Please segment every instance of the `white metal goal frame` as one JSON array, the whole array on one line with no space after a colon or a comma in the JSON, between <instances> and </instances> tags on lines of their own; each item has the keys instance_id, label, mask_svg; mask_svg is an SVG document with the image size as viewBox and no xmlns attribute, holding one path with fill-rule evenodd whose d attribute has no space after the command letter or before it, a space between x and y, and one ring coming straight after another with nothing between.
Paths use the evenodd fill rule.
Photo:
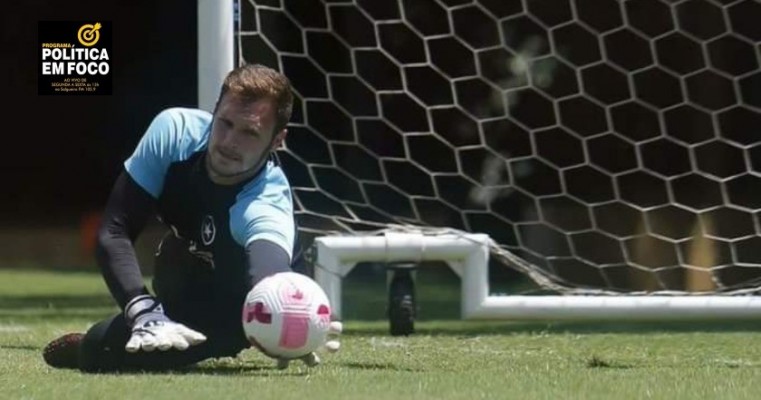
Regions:
<instances>
[{"instance_id":1,"label":"white metal goal frame","mask_svg":"<svg viewBox=\"0 0 761 400\"><path fill-rule=\"evenodd\" d=\"M338 235L319 236L314 240L315 258L315 280L324 288L333 308L334 317L342 317L342 279L360 262L406 262L443 261L461 278L461 315L463 319L552 320L697 320L720 319L761 319L761 297L748 295L600 295L494 295L489 292L488 271L490 248L488 235L475 233L433 235L420 232L386 232L381 235L360 236Z\"/></svg>"}]
</instances>

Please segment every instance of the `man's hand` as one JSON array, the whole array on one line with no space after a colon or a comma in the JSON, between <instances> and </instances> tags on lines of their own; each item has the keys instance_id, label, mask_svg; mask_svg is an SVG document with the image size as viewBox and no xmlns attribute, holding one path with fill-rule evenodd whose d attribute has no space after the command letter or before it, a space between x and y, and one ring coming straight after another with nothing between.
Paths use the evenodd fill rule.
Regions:
<instances>
[{"instance_id":1,"label":"man's hand","mask_svg":"<svg viewBox=\"0 0 761 400\"><path fill-rule=\"evenodd\" d=\"M125 308L125 315L127 322L131 327L131 336L125 346L126 352L151 351L157 349L163 351L173 348L179 350L184 350L189 347L203 342L207 339L204 335L170 319L164 314L162 306L154 297L147 295L141 295L130 301Z\"/></svg>"},{"instance_id":2,"label":"man's hand","mask_svg":"<svg viewBox=\"0 0 761 400\"><path fill-rule=\"evenodd\" d=\"M343 329L342 323L338 321L334 321L330 323L328 339L322 347L329 352L333 353L338 351L340 347L340 343L337 338L341 333ZM315 351L304 356L297 358L306 364L307 366L312 367L319 365L321 360ZM276 359L278 369L286 369L293 359L278 357L272 357Z\"/></svg>"}]
</instances>

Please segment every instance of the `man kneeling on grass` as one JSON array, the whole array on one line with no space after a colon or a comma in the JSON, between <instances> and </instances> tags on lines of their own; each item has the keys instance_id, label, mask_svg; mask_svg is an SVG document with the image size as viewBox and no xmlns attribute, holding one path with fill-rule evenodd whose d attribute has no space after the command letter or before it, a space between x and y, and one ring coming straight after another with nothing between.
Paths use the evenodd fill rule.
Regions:
<instances>
[{"instance_id":1,"label":"man kneeling on grass","mask_svg":"<svg viewBox=\"0 0 761 400\"><path fill-rule=\"evenodd\" d=\"M213 114L198 109L172 108L160 112L153 120L116 181L106 205L98 235L96 258L106 283L122 312L93 326L85 333L69 333L50 342L43 351L44 360L51 366L89 371L109 371L129 369L166 369L190 365L206 359L235 356L251 345L244 334L241 322L242 307L247 293L258 281L277 272L299 270L301 263L290 185L273 153L285 140L293 102L292 88L288 79L277 71L260 65L245 65L230 72L224 82ZM151 293L145 286L133 245L149 218L156 214L170 228L158 248ZM313 352L301 359L309 365L316 365L320 360Z\"/></svg>"}]
</instances>

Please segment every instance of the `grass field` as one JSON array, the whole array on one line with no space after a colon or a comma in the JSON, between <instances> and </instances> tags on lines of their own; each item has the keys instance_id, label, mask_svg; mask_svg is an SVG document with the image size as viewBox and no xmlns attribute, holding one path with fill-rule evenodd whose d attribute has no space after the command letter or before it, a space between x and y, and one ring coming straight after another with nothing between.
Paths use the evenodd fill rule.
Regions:
<instances>
[{"instance_id":1,"label":"grass field","mask_svg":"<svg viewBox=\"0 0 761 400\"><path fill-rule=\"evenodd\" d=\"M324 364L317 368L292 367L284 371L276 370L270 360L249 349L238 358L208 361L187 369L163 373L83 374L75 371L51 369L41 359L41 348L51 339L66 332L83 330L96 321L116 311L99 276L91 273L61 273L0 270L0 399L249 399L479 399L483 398L550 399L757 399L761 393L761 322L684 324L558 323L473 322L444 319L440 310L457 302L448 297L456 292L456 287L440 284L427 287L418 278L422 320L416 324L417 332L409 337L389 337L387 322L358 316L379 316L378 306L383 304L383 284L366 286L346 285L352 301L346 305L346 319L341 352L324 356ZM363 298L370 305L362 315Z\"/></svg>"}]
</instances>

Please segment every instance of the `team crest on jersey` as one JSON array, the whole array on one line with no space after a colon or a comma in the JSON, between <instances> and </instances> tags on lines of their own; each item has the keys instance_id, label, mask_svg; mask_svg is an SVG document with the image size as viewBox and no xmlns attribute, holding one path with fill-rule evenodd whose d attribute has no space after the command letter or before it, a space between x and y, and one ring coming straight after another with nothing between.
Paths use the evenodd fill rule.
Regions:
<instances>
[{"instance_id":1,"label":"team crest on jersey","mask_svg":"<svg viewBox=\"0 0 761 400\"><path fill-rule=\"evenodd\" d=\"M216 229L213 217L210 215L206 215L203 219L201 230L201 237L203 244L207 246L211 244L214 240L216 235Z\"/></svg>"}]
</instances>

